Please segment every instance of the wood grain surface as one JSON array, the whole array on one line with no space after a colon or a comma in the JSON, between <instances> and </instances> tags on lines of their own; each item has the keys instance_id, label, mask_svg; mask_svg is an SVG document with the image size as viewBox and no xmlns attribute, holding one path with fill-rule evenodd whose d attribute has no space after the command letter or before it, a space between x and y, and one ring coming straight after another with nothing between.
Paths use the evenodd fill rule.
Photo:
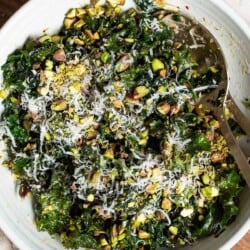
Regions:
<instances>
[{"instance_id":1,"label":"wood grain surface","mask_svg":"<svg viewBox=\"0 0 250 250\"><path fill-rule=\"evenodd\" d=\"M0 0L0 27L10 18L12 14L24 4L28 0ZM250 250L250 231L231 249L234 250ZM210 250L216 250L214 249L210 248L212 249ZM59 1L61 0L57 0ZM234 0L236 1L238 0Z\"/></svg>"}]
</instances>

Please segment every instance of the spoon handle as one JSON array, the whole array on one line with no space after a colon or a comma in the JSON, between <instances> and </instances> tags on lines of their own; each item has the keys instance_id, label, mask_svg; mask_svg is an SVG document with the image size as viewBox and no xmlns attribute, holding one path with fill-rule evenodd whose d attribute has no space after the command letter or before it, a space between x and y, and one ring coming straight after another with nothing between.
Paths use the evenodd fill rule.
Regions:
<instances>
[{"instance_id":1,"label":"spoon handle","mask_svg":"<svg viewBox=\"0 0 250 250\"><path fill-rule=\"evenodd\" d=\"M229 92L228 97L226 103L226 105L233 115L235 119L240 126L249 137L250 135L250 119L245 116L239 108L235 102Z\"/></svg>"},{"instance_id":2,"label":"spoon handle","mask_svg":"<svg viewBox=\"0 0 250 250\"><path fill-rule=\"evenodd\" d=\"M235 160L248 186L250 187L250 166L248 160L243 152L240 147L238 142L233 135L230 127L225 116L224 112L218 112L221 114L217 116L217 118L221 127L221 131L226 141L231 153ZM221 109L220 109L221 111L223 110Z\"/></svg>"}]
</instances>

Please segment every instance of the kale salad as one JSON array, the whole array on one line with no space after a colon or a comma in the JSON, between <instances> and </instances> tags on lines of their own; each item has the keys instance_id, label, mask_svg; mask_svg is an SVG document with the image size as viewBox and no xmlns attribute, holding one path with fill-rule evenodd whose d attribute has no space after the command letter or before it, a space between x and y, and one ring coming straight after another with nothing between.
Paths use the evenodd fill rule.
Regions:
<instances>
[{"instance_id":1,"label":"kale salad","mask_svg":"<svg viewBox=\"0 0 250 250\"><path fill-rule=\"evenodd\" d=\"M161 8L162 1L136 0L134 8L123 10L124 0L108 0L103 6L96 0L92 0L89 5L69 10L65 17L62 28L57 34L28 39L23 46L8 56L6 63L2 66L3 78L0 95L4 109L1 118L2 139L7 145L8 158L4 162L4 166L10 169L15 178L20 196L24 197L31 193L34 211L34 220L38 230L47 232L53 237L58 237L66 248L143 250L163 247L167 249L193 244L197 239L210 235L218 236L232 222L239 211L238 196L245 185L220 130L220 125L211 112L196 104L199 97L217 87L221 79L221 69L218 61L210 59L216 54L214 42L210 40L207 54L196 52L204 46L205 32L197 33L194 28L195 24L180 14ZM204 66L201 59L210 62Z\"/></svg>"}]
</instances>

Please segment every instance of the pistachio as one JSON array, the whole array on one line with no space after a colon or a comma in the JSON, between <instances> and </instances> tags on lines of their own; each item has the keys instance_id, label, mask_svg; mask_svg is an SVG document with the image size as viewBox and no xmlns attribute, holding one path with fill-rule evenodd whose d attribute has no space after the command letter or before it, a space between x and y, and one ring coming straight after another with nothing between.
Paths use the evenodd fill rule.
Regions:
<instances>
[{"instance_id":1,"label":"pistachio","mask_svg":"<svg viewBox=\"0 0 250 250\"><path fill-rule=\"evenodd\" d=\"M91 30L87 29L85 31L88 36L90 40L94 41L95 40L99 40L100 38L99 33L97 32L93 33Z\"/></svg>"},{"instance_id":2,"label":"pistachio","mask_svg":"<svg viewBox=\"0 0 250 250\"><path fill-rule=\"evenodd\" d=\"M154 0L153 2L158 6L162 8L166 5L166 0Z\"/></svg>"},{"instance_id":3,"label":"pistachio","mask_svg":"<svg viewBox=\"0 0 250 250\"><path fill-rule=\"evenodd\" d=\"M68 18L72 18L76 17L77 11L77 9L75 8L70 9L66 14L67 19Z\"/></svg>"},{"instance_id":4,"label":"pistachio","mask_svg":"<svg viewBox=\"0 0 250 250\"><path fill-rule=\"evenodd\" d=\"M161 71L160 69L159 75L163 78L165 78L167 75L167 70L166 69L162 69Z\"/></svg>"},{"instance_id":5,"label":"pistachio","mask_svg":"<svg viewBox=\"0 0 250 250\"><path fill-rule=\"evenodd\" d=\"M66 60L66 55L64 50L63 49L59 49L54 53L53 58L54 60L60 62L65 62Z\"/></svg>"},{"instance_id":6,"label":"pistachio","mask_svg":"<svg viewBox=\"0 0 250 250\"><path fill-rule=\"evenodd\" d=\"M76 11L76 16L80 18L84 18L82 17L86 14L86 10L83 8L77 8Z\"/></svg>"},{"instance_id":7,"label":"pistachio","mask_svg":"<svg viewBox=\"0 0 250 250\"><path fill-rule=\"evenodd\" d=\"M91 179L91 181L90 181L94 188L97 188L99 182L100 176L100 172L98 171L96 171L93 175Z\"/></svg>"},{"instance_id":8,"label":"pistachio","mask_svg":"<svg viewBox=\"0 0 250 250\"><path fill-rule=\"evenodd\" d=\"M219 191L216 187L208 186L203 188L202 187L201 192L205 198L210 198L217 197L219 195Z\"/></svg>"},{"instance_id":9,"label":"pistachio","mask_svg":"<svg viewBox=\"0 0 250 250\"><path fill-rule=\"evenodd\" d=\"M141 98L149 94L150 91L149 88L148 88L144 86L139 86L135 88L134 93L134 98L137 99Z\"/></svg>"},{"instance_id":10,"label":"pistachio","mask_svg":"<svg viewBox=\"0 0 250 250\"><path fill-rule=\"evenodd\" d=\"M209 184L210 179L208 175L209 174L204 173L206 174L203 174L201 178L202 178L203 183L207 185L208 184Z\"/></svg>"},{"instance_id":11,"label":"pistachio","mask_svg":"<svg viewBox=\"0 0 250 250\"><path fill-rule=\"evenodd\" d=\"M121 6L125 4L125 0L107 0L108 4L112 6L113 7L117 7L117 6L121 5Z\"/></svg>"},{"instance_id":12,"label":"pistachio","mask_svg":"<svg viewBox=\"0 0 250 250\"><path fill-rule=\"evenodd\" d=\"M126 55L124 56L117 62L116 67L115 66L117 72L119 73L124 71L129 68L129 67L133 62L133 57L130 55Z\"/></svg>"},{"instance_id":13,"label":"pistachio","mask_svg":"<svg viewBox=\"0 0 250 250\"><path fill-rule=\"evenodd\" d=\"M101 237L100 244L102 246L107 246L108 244L107 240L103 237L102 239Z\"/></svg>"},{"instance_id":14,"label":"pistachio","mask_svg":"<svg viewBox=\"0 0 250 250\"><path fill-rule=\"evenodd\" d=\"M173 105L172 107L171 105L171 110L170 114L173 115L177 114L180 110L180 109L179 105Z\"/></svg>"},{"instance_id":15,"label":"pistachio","mask_svg":"<svg viewBox=\"0 0 250 250\"><path fill-rule=\"evenodd\" d=\"M155 58L154 60L153 58L152 65L153 72L156 72L165 68L164 63L159 59Z\"/></svg>"},{"instance_id":16,"label":"pistachio","mask_svg":"<svg viewBox=\"0 0 250 250\"><path fill-rule=\"evenodd\" d=\"M152 183L150 184L146 187L146 193L150 194L154 194L156 191L159 185L158 183L153 183L155 184Z\"/></svg>"},{"instance_id":17,"label":"pistachio","mask_svg":"<svg viewBox=\"0 0 250 250\"><path fill-rule=\"evenodd\" d=\"M6 90L0 90L0 98L4 100L5 99L6 99L8 95L8 91Z\"/></svg>"},{"instance_id":18,"label":"pistachio","mask_svg":"<svg viewBox=\"0 0 250 250\"><path fill-rule=\"evenodd\" d=\"M217 163L223 161L225 159L225 155L223 153L219 152L214 152L211 156L211 160L213 163Z\"/></svg>"},{"instance_id":19,"label":"pistachio","mask_svg":"<svg viewBox=\"0 0 250 250\"><path fill-rule=\"evenodd\" d=\"M42 36L38 39L40 43L42 43L46 41L51 41L51 36L47 35L44 35Z\"/></svg>"},{"instance_id":20,"label":"pistachio","mask_svg":"<svg viewBox=\"0 0 250 250\"><path fill-rule=\"evenodd\" d=\"M165 86L161 85L160 87L159 85L157 92L160 93L165 93L167 91Z\"/></svg>"},{"instance_id":21,"label":"pistachio","mask_svg":"<svg viewBox=\"0 0 250 250\"><path fill-rule=\"evenodd\" d=\"M81 82L77 81L75 82L73 82L69 87L70 91L72 94L79 93L81 90Z\"/></svg>"},{"instance_id":22,"label":"pistachio","mask_svg":"<svg viewBox=\"0 0 250 250\"><path fill-rule=\"evenodd\" d=\"M52 42L57 43L59 43L61 41L62 37L58 35L53 35L51 38Z\"/></svg>"},{"instance_id":23,"label":"pistachio","mask_svg":"<svg viewBox=\"0 0 250 250\"><path fill-rule=\"evenodd\" d=\"M104 156L108 159L114 159L114 152L112 148L108 149L107 149L104 154Z\"/></svg>"},{"instance_id":24,"label":"pistachio","mask_svg":"<svg viewBox=\"0 0 250 250\"><path fill-rule=\"evenodd\" d=\"M169 228L169 232L174 235L177 235L178 233L178 228L175 226L170 226Z\"/></svg>"},{"instance_id":25,"label":"pistachio","mask_svg":"<svg viewBox=\"0 0 250 250\"><path fill-rule=\"evenodd\" d=\"M112 102L114 103L113 104L115 108L121 109L123 105L121 101L116 100Z\"/></svg>"},{"instance_id":26,"label":"pistachio","mask_svg":"<svg viewBox=\"0 0 250 250\"><path fill-rule=\"evenodd\" d=\"M133 43L135 40L132 38L126 38L123 40L127 43Z\"/></svg>"},{"instance_id":27,"label":"pistachio","mask_svg":"<svg viewBox=\"0 0 250 250\"><path fill-rule=\"evenodd\" d=\"M156 110L157 108L157 110L160 114L165 115L169 114L170 110L171 110L171 106L165 101L162 102L158 104Z\"/></svg>"},{"instance_id":28,"label":"pistachio","mask_svg":"<svg viewBox=\"0 0 250 250\"><path fill-rule=\"evenodd\" d=\"M138 235L139 238L142 239L149 239L151 237L149 233L145 231L141 230L139 230Z\"/></svg>"},{"instance_id":29,"label":"pistachio","mask_svg":"<svg viewBox=\"0 0 250 250\"><path fill-rule=\"evenodd\" d=\"M47 131L45 134L45 138L47 141L51 141L51 136Z\"/></svg>"},{"instance_id":30,"label":"pistachio","mask_svg":"<svg viewBox=\"0 0 250 250\"><path fill-rule=\"evenodd\" d=\"M161 204L161 208L166 210L170 211L172 207L172 204L170 200L166 198L164 198Z\"/></svg>"},{"instance_id":31,"label":"pistachio","mask_svg":"<svg viewBox=\"0 0 250 250\"><path fill-rule=\"evenodd\" d=\"M74 27L78 29L79 28L80 28L85 25L85 21L82 19L79 20L74 23Z\"/></svg>"},{"instance_id":32,"label":"pistachio","mask_svg":"<svg viewBox=\"0 0 250 250\"><path fill-rule=\"evenodd\" d=\"M136 96L129 94L127 95L126 96L125 101L128 103L133 103L134 104L139 103L139 100L134 97Z\"/></svg>"},{"instance_id":33,"label":"pistachio","mask_svg":"<svg viewBox=\"0 0 250 250\"><path fill-rule=\"evenodd\" d=\"M51 106L51 109L55 111L62 111L66 109L67 107L67 102L64 100L56 100L58 101L54 101Z\"/></svg>"},{"instance_id":34,"label":"pistachio","mask_svg":"<svg viewBox=\"0 0 250 250\"><path fill-rule=\"evenodd\" d=\"M83 45L85 42L82 40L78 38L75 38L74 41L75 44L78 45Z\"/></svg>"},{"instance_id":35,"label":"pistachio","mask_svg":"<svg viewBox=\"0 0 250 250\"><path fill-rule=\"evenodd\" d=\"M126 234L124 233L120 234L118 237L118 241L122 241L126 236Z\"/></svg>"},{"instance_id":36,"label":"pistachio","mask_svg":"<svg viewBox=\"0 0 250 250\"><path fill-rule=\"evenodd\" d=\"M217 66L210 66L209 68L211 72L215 74L216 73L219 71L216 67Z\"/></svg>"},{"instance_id":37,"label":"pistachio","mask_svg":"<svg viewBox=\"0 0 250 250\"><path fill-rule=\"evenodd\" d=\"M77 19L75 18L65 18L64 21L64 25L66 29L70 29L74 23L75 23Z\"/></svg>"},{"instance_id":38,"label":"pistachio","mask_svg":"<svg viewBox=\"0 0 250 250\"><path fill-rule=\"evenodd\" d=\"M101 57L101 61L104 63L106 63L108 60L110 56L111 55L107 52L103 52L105 53L102 53Z\"/></svg>"},{"instance_id":39,"label":"pistachio","mask_svg":"<svg viewBox=\"0 0 250 250\"><path fill-rule=\"evenodd\" d=\"M19 101L16 97L12 96L10 98L11 103L16 104L20 103L19 102Z\"/></svg>"}]
</instances>

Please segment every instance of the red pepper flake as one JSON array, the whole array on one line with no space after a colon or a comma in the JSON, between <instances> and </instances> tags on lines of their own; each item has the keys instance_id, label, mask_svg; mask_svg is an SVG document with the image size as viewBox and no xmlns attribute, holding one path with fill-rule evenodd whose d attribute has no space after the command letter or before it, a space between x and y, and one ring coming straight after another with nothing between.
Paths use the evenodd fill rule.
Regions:
<instances>
[{"instance_id":1,"label":"red pepper flake","mask_svg":"<svg viewBox=\"0 0 250 250\"><path fill-rule=\"evenodd\" d=\"M189 10L189 6L187 5L184 7L188 10Z\"/></svg>"}]
</instances>

